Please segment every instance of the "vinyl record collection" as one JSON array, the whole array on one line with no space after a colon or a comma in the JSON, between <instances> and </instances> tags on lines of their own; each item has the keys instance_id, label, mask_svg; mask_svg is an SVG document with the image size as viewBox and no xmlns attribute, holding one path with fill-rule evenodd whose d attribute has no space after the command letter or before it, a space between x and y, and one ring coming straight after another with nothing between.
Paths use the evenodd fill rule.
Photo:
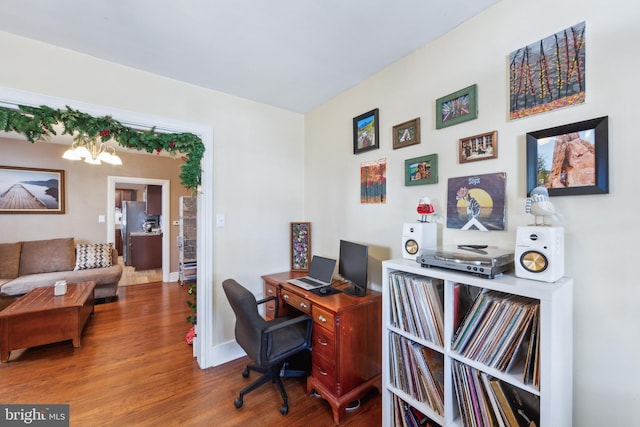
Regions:
<instances>
[{"instance_id":1,"label":"vinyl record collection","mask_svg":"<svg viewBox=\"0 0 640 427\"><path fill-rule=\"evenodd\" d=\"M523 383L530 384L539 389L539 354L538 323L539 301L519 296L484 289L476 298L471 308L463 319L452 339L451 349L463 356L504 372L521 372Z\"/></svg>"},{"instance_id":2,"label":"vinyl record collection","mask_svg":"<svg viewBox=\"0 0 640 427\"><path fill-rule=\"evenodd\" d=\"M452 370L454 385L459 410L465 426L479 427L484 426L515 427L535 427L539 425L540 416L539 403L539 397L512 385L492 377L487 374L457 361L453 361Z\"/></svg>"},{"instance_id":3,"label":"vinyl record collection","mask_svg":"<svg viewBox=\"0 0 640 427\"><path fill-rule=\"evenodd\" d=\"M444 314L443 310L444 288L442 280L401 272L391 273L389 282L391 306L391 321L392 325L432 343L442 347L444 343Z\"/></svg>"},{"instance_id":4,"label":"vinyl record collection","mask_svg":"<svg viewBox=\"0 0 640 427\"><path fill-rule=\"evenodd\" d=\"M389 335L389 346L391 355L390 364L390 380L392 385L419 401L427 404L440 416L444 416L444 355L394 333Z\"/></svg>"},{"instance_id":5,"label":"vinyl record collection","mask_svg":"<svg viewBox=\"0 0 640 427\"><path fill-rule=\"evenodd\" d=\"M395 421L394 426L412 427L439 427L439 424L435 422L425 415L396 396L393 396L392 411L392 416Z\"/></svg>"}]
</instances>

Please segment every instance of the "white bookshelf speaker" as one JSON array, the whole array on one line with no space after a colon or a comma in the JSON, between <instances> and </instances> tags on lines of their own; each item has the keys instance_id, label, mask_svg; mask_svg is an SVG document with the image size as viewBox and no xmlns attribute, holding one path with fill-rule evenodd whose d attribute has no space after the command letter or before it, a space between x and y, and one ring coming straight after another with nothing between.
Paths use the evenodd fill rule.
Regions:
<instances>
[{"instance_id":1,"label":"white bookshelf speaker","mask_svg":"<svg viewBox=\"0 0 640 427\"><path fill-rule=\"evenodd\" d=\"M417 256L421 253L422 249L427 248L435 248L437 245L437 224L434 222L430 223L426 222L416 222L414 223L407 223L403 224L402 237L402 252L403 258L416 260Z\"/></svg>"},{"instance_id":2,"label":"white bookshelf speaker","mask_svg":"<svg viewBox=\"0 0 640 427\"><path fill-rule=\"evenodd\" d=\"M564 276L564 227L537 226L520 226L517 231L516 245L514 254L515 274L518 277L548 282L554 282Z\"/></svg>"}]
</instances>

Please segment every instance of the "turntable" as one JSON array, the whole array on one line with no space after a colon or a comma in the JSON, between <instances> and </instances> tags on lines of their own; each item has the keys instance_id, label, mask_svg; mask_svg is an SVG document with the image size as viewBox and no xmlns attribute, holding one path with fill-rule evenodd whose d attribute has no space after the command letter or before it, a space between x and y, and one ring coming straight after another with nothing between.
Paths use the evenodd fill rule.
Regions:
<instances>
[{"instance_id":1,"label":"turntable","mask_svg":"<svg viewBox=\"0 0 640 427\"><path fill-rule=\"evenodd\" d=\"M424 267L437 267L450 269L469 273L492 279L499 274L511 270L514 266L514 252L484 245L459 245L457 246L441 246L431 249L424 249L421 255L417 257L416 261Z\"/></svg>"}]
</instances>

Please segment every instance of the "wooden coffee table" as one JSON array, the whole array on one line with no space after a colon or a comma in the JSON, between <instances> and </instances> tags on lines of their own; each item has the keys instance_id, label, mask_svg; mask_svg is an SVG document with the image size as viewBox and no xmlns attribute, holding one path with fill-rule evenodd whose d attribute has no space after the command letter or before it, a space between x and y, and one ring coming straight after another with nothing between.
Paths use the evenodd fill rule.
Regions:
<instances>
[{"instance_id":1,"label":"wooden coffee table","mask_svg":"<svg viewBox=\"0 0 640 427\"><path fill-rule=\"evenodd\" d=\"M95 281L67 284L67 294L59 296L54 296L54 287L50 286L33 289L0 312L0 362L8 362L12 350L31 347L68 340L72 340L74 347L79 347L81 335L87 320L94 310L94 293Z\"/></svg>"}]
</instances>

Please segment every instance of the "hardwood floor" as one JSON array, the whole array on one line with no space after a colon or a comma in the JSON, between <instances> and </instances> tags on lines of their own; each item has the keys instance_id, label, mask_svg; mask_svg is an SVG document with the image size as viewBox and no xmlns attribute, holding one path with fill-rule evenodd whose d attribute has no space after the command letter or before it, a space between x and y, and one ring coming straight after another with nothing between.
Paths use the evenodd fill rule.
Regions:
<instances>
[{"instance_id":1,"label":"hardwood floor","mask_svg":"<svg viewBox=\"0 0 640 427\"><path fill-rule=\"evenodd\" d=\"M9 363L0 364L0 402L4 404L70 404L70 426L310 426L334 426L330 407L323 399L306 396L305 379L288 377L284 381L289 397L289 414L284 416L279 413L281 399L274 385L267 384L245 396L243 408L237 410L233 404L239 390L256 378L255 372L246 380L240 375L249 358L239 359L220 366L201 370L184 338L189 326L186 322L188 312L186 288L176 283L157 282L119 288L119 301L95 306L95 315L89 319L83 335L81 348L74 348L70 341L12 352ZM381 397L374 391L355 412L348 412L340 426L378 426L381 422Z\"/></svg>"}]
</instances>

